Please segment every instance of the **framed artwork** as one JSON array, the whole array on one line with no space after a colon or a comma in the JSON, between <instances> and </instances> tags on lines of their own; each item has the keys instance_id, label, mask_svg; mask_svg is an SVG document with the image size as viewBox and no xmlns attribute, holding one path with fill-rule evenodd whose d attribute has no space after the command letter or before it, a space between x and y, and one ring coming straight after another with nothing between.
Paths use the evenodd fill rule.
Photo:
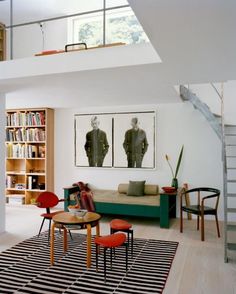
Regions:
<instances>
[{"instance_id":1,"label":"framed artwork","mask_svg":"<svg viewBox=\"0 0 236 294\"><path fill-rule=\"evenodd\" d=\"M156 129L156 111L148 111L146 112L112 113L104 114L75 114L75 166L81 167L118 168L155 169Z\"/></svg>"},{"instance_id":2,"label":"framed artwork","mask_svg":"<svg viewBox=\"0 0 236 294\"><path fill-rule=\"evenodd\" d=\"M114 133L113 131L114 139L114 167L125 168L144 168L151 169L155 168L155 112L138 112L136 113L125 113L117 114L114 118Z\"/></svg>"},{"instance_id":3,"label":"framed artwork","mask_svg":"<svg viewBox=\"0 0 236 294\"><path fill-rule=\"evenodd\" d=\"M93 114L89 115L75 115L75 166L88 167L112 167L113 153L113 119L112 115L106 114Z\"/></svg>"}]
</instances>

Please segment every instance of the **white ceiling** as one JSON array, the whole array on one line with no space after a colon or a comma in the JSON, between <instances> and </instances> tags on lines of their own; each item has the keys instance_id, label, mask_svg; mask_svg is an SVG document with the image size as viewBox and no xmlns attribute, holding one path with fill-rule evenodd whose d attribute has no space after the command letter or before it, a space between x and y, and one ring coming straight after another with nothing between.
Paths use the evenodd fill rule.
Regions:
<instances>
[{"instance_id":1,"label":"white ceiling","mask_svg":"<svg viewBox=\"0 0 236 294\"><path fill-rule=\"evenodd\" d=\"M212 81L217 81L232 80L236 79L236 37L235 33L236 23L236 19L235 15L236 9L236 0L173 0L169 1L165 0L128 0L144 29L163 62L164 70L164 75L167 71L170 81L178 79L181 84L192 83L202 83Z\"/></svg>"}]
</instances>

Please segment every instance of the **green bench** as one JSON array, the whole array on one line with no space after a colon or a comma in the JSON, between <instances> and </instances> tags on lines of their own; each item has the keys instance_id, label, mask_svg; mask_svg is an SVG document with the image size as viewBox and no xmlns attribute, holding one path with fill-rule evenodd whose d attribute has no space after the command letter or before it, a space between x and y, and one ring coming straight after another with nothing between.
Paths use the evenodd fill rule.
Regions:
<instances>
[{"instance_id":1,"label":"green bench","mask_svg":"<svg viewBox=\"0 0 236 294\"><path fill-rule=\"evenodd\" d=\"M158 191L158 186L154 185L145 185L145 190L150 193L143 196L127 196L126 193L128 184L119 184L118 191L110 190L93 190L96 212L101 214L118 215L132 216L139 217L156 218L160 219L160 228L169 228L170 222L170 218L176 218L176 199L177 193L173 193L169 194L163 192L163 193L154 194L153 191ZM75 202L73 194L79 191L79 187L68 187L64 189L64 200L65 210L67 211L69 205L75 204Z\"/></svg>"}]
</instances>

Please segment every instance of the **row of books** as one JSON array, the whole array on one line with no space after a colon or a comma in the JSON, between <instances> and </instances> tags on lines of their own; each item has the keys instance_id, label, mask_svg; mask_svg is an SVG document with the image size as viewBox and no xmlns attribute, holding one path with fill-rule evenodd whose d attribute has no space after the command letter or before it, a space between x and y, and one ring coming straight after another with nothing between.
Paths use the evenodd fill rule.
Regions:
<instances>
[{"instance_id":1,"label":"row of books","mask_svg":"<svg viewBox=\"0 0 236 294\"><path fill-rule=\"evenodd\" d=\"M6 132L6 141L14 142L31 141L37 141L35 142L41 141L45 141L45 130L44 130L40 128L31 128L29 129L21 128L19 129L7 129Z\"/></svg>"},{"instance_id":2,"label":"row of books","mask_svg":"<svg viewBox=\"0 0 236 294\"><path fill-rule=\"evenodd\" d=\"M16 176L8 175L6 178L6 188L9 189L14 188L18 190L25 190L26 188L31 190L33 189L37 189L39 188L38 183L38 176L28 176L27 181L27 187L25 183L17 183L17 179Z\"/></svg>"},{"instance_id":3,"label":"row of books","mask_svg":"<svg viewBox=\"0 0 236 294\"><path fill-rule=\"evenodd\" d=\"M45 146L26 145L24 144L7 144L6 147L6 157L11 158L44 158L45 156Z\"/></svg>"},{"instance_id":4,"label":"row of books","mask_svg":"<svg viewBox=\"0 0 236 294\"><path fill-rule=\"evenodd\" d=\"M6 117L6 122L7 126L34 126L39 125L37 126L44 125L45 125L45 113L43 112L17 112L13 113L8 113Z\"/></svg>"}]
</instances>

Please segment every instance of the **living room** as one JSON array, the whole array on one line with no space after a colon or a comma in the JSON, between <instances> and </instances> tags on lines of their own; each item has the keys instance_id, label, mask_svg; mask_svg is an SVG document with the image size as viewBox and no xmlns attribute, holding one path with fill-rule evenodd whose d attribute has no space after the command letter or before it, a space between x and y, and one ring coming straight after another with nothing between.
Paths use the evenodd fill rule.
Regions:
<instances>
[{"instance_id":1,"label":"living room","mask_svg":"<svg viewBox=\"0 0 236 294\"><path fill-rule=\"evenodd\" d=\"M227 170L228 178L224 177L225 172L224 143L234 151L234 141L227 142L227 129L221 128L235 126L235 66L231 57L236 43L230 36L233 31L229 21L235 4L209 1L205 3L196 1L168 4L163 1L107 1L105 10L103 1L61 1L56 5L55 1L38 1L34 6L25 0L20 5L15 1L0 1L0 22L5 24L6 60L0 63L1 105L1 170L3 175L1 179L0 216L0 257L1 293L76 293L235 293L235 257L233 244L224 255L225 228L235 228L235 219L232 213L226 219L225 210L234 211L234 197L226 203L224 193L235 194L235 165L234 158ZM107 266L105 279L103 258L99 257L99 270L96 274L94 230L92 228L92 241L91 265L88 264L88 240L83 239L88 233L89 224L78 231L66 226L59 227L68 231L68 251L63 255L62 248L63 234L55 233L55 263L50 263L50 252L53 242L46 223L39 238L37 236L45 209L39 209L39 195L45 190L55 193L60 199L65 197L66 201L53 207L52 212L75 207L76 196L67 194L69 187L78 182L86 183L91 190L87 195L93 195L97 214L101 216L99 236L110 236L111 220L119 219L132 225L134 253L128 252L128 270L125 274L125 254L123 248L117 248L117 257L113 257L113 269ZM5 158L5 144L12 144L11 140L5 140L5 130L14 133L23 126L26 130L36 128L46 132L45 148L37 149L30 158ZM24 282L18 275L19 284L12 281L22 260L17 261L11 250L20 250L17 244L28 241L35 245L41 242L43 247L36 253L45 252L45 264L34 264L45 268ZM217 232L214 215L207 216L203 223L201 213L196 217L188 211L181 214L180 205L194 205L196 200L192 193L182 194L185 190L206 187L220 192L219 203L217 211L220 227L220 239ZM118 193L120 184L127 184L131 182L145 182L143 190L158 185L158 204L156 210L145 202L140 207L137 202L157 196L125 196L125 203L120 200L97 200L97 190L111 197L114 193ZM102 20L102 15L107 17L106 28L110 33L107 43L101 38L93 44L90 35L75 41L71 36L72 27L77 29L91 20L91 13L96 21ZM86 146L87 134L97 129L104 131L107 138L107 148L102 163L92 160ZM142 131L147 141L142 153L141 163L129 157L125 144L126 131L136 128ZM17 113L45 114L45 122L41 124L6 124L5 116ZM174 254L170 256L171 264L158 266L159 261L149 268L144 264L152 261L141 254L143 248L154 248L152 258L164 259L165 252L155 252L157 245L173 249ZM63 263L73 262L67 257L73 254L80 261L78 267L71 263L71 282L55 284L56 276L54 271L63 271ZM121 18L124 23L122 38L116 36L112 39L115 29L109 31L112 17ZM30 191L28 179L39 173L38 181L46 185L36 191ZM131 29L139 33L139 41L130 37L127 19L139 19ZM25 176L25 186L6 187L6 177L15 177L18 185ZM141 280L140 272L134 270L138 265L147 276L134 287L135 275ZM88 44L88 49L74 46L64 51L64 46L79 42ZM40 142L16 140L16 144L36 145ZM224 39L220 44L217 36L212 33L219 29ZM26 171L14 161L26 160ZM11 259L9 265L2 262L8 251ZM180 219L183 214L184 233L180 233ZM167 26L166 11L172 15L172 21ZM161 188L175 186L173 192L166 192ZM46 167L31 163L45 160ZM189 27L183 22L181 17L188 16ZM230 236L230 244L235 243L235 235ZM197 231L197 221L200 217L201 228ZM30 256L28 261L23 266L32 266ZM165 273L161 272L163 266L169 267ZM173 178L178 180L178 186L173 185ZM213 207L215 199L206 204ZM213 24L209 26L207 12ZM175 211L168 212L172 203ZM224 190L228 182L233 186ZM89 285L89 276L95 285ZM200 16L202 20L198 27L197 21ZM17 169L19 175L11 174ZM148 272L155 276L156 283ZM184 42L186 34L190 40ZM234 127L230 136L234 137ZM13 9L14 19L10 17ZM222 54L227 49L228 55ZM221 22L217 22L219 14ZM202 235L205 228L204 241ZM82 252L80 257L78 247Z\"/></svg>"}]
</instances>

